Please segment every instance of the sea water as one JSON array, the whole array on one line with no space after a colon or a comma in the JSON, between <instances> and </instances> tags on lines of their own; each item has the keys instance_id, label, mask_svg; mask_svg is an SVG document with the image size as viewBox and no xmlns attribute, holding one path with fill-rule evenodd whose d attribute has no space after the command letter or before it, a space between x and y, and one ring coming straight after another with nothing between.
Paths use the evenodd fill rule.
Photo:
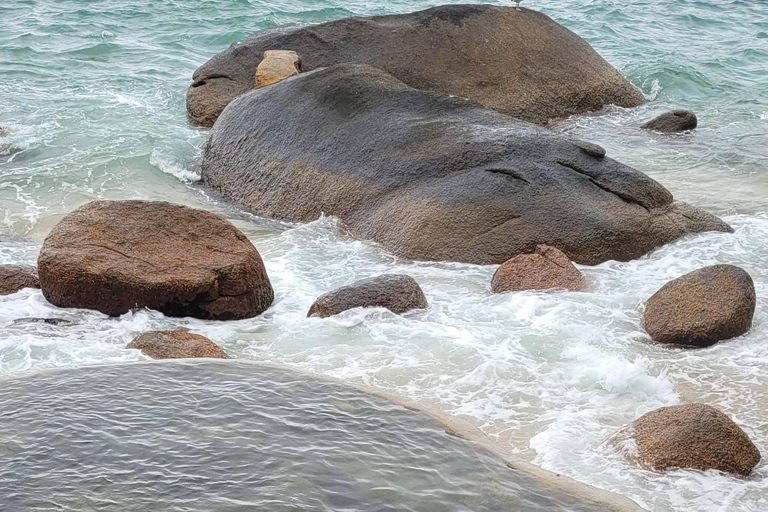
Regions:
<instances>
[{"instance_id":1,"label":"sea water","mask_svg":"<svg viewBox=\"0 0 768 512\"><path fill-rule=\"evenodd\" d=\"M134 512L356 511L385 512L501 512L509 510L535 510L541 512L610 512L608 508L560 491L522 471L513 471L496 455L448 430L446 426L423 412L411 410L379 397L333 382L319 380L281 368L267 367L240 360L203 360L192 362L165 361L23 373L0 378L0 432L0 485L3 511L41 512L55 510Z\"/></svg>"},{"instance_id":2,"label":"sea water","mask_svg":"<svg viewBox=\"0 0 768 512\"><path fill-rule=\"evenodd\" d=\"M234 357L281 363L367 385L432 405L472 422L510 452L545 468L629 497L652 511L761 512L768 509L768 462L761 462L749 478L688 471L657 473L629 466L604 444L619 427L658 407L695 401L714 405L739 423L768 458L768 207L768 1L524 0L523 6L542 11L580 35L645 93L649 103L637 109L608 108L606 112L564 120L552 129L605 146L608 155L645 172L669 188L675 196L724 217L736 230L735 234L709 233L687 237L629 263L610 262L582 269L591 286L587 292L489 294L493 266L403 261L374 245L345 236L333 217L298 226L255 217L218 199L197 183L199 156L207 131L187 124L184 99L194 69L215 54L256 31L286 23L315 23L349 16L406 12L437 5L437 1L230 0L226 1L11 0L0 3L0 123L10 134L0 140L0 263L34 263L43 238L64 214L93 199L167 200L221 213L246 233L260 251L277 295L273 307L256 319L224 323L165 318L157 312L140 311L112 319L92 311L55 309L37 291L27 290L0 299L0 372L138 360L143 356L124 347L135 335L146 330L184 328L210 337ZM754 278L759 299L753 327L747 335L696 352L652 344L640 325L644 301L668 280L715 262L743 266ZM385 272L406 272L422 284L431 308L399 317L384 310L354 310L326 320L305 318L313 299L330 289ZM699 128L690 134L662 135L637 129L643 121L671 108L689 108L699 116ZM62 319L57 325L28 320L41 317Z\"/></svg>"}]
</instances>

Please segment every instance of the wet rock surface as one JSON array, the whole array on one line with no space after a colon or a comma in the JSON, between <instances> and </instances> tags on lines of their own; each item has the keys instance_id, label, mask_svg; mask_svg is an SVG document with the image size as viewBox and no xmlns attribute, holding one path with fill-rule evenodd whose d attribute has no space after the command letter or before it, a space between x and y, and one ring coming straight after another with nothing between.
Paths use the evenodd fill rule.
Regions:
<instances>
[{"instance_id":1,"label":"wet rock surface","mask_svg":"<svg viewBox=\"0 0 768 512\"><path fill-rule=\"evenodd\" d=\"M329 317L350 309L360 307L366 308L379 307L387 308L394 313L401 314L413 309L425 309L429 306L427 300L417 282L408 275L386 274L379 276L362 280L327 293L319 297L311 307L307 316Z\"/></svg>"},{"instance_id":2,"label":"wet rock surface","mask_svg":"<svg viewBox=\"0 0 768 512\"><path fill-rule=\"evenodd\" d=\"M64 217L47 237L40 252L38 264L43 294L55 306L94 309L112 316L118 316L136 308L156 309L169 316L189 316L206 319L228 320L253 317L263 312L272 302L274 294L259 253L242 233L222 217L209 212L163 202L129 201L96 201L81 207Z\"/></svg>"},{"instance_id":3,"label":"wet rock surface","mask_svg":"<svg viewBox=\"0 0 768 512\"><path fill-rule=\"evenodd\" d=\"M573 291L579 291L585 288L586 283L581 273L572 263L565 254L554 248L542 245L537 247L535 253L519 255L502 264L492 278L491 286L494 293L500 293L516 291L557 289Z\"/></svg>"},{"instance_id":4,"label":"wet rock surface","mask_svg":"<svg viewBox=\"0 0 768 512\"><path fill-rule=\"evenodd\" d=\"M660 408L641 417L611 440L614 445L620 446L628 440L636 443L637 453L628 455L642 465L661 471L678 468L706 471L712 469L745 476L749 475L761 458L759 451L743 430L724 414L711 406L695 403L686 405Z\"/></svg>"},{"instance_id":5,"label":"wet rock surface","mask_svg":"<svg viewBox=\"0 0 768 512\"><path fill-rule=\"evenodd\" d=\"M712 215L682 203L673 202L672 194L653 179L604 155L593 145L577 144L550 131L504 115L467 100L413 89L381 70L364 65L344 64L293 77L279 86L255 90L232 101L213 129L204 151L201 172L203 183L257 215L293 221L315 221L322 213L339 217L353 236L377 242L396 255L410 259L499 264L519 254L530 253L540 244L556 247L578 264L595 264L612 259L627 261L686 234L709 230L731 231L729 226Z\"/></svg>"},{"instance_id":6,"label":"wet rock surface","mask_svg":"<svg viewBox=\"0 0 768 512\"><path fill-rule=\"evenodd\" d=\"M698 120L696 116L693 112L686 110L675 110L660 115L653 119L642 125L641 128L665 133L671 133L688 131L696 128L698 124Z\"/></svg>"},{"instance_id":7,"label":"wet rock surface","mask_svg":"<svg viewBox=\"0 0 768 512\"><path fill-rule=\"evenodd\" d=\"M227 355L222 348L209 339L203 336L183 331L154 331L141 334L131 341L126 348L141 350L143 354L156 359L192 358L211 358L228 359Z\"/></svg>"},{"instance_id":8,"label":"wet rock surface","mask_svg":"<svg viewBox=\"0 0 768 512\"><path fill-rule=\"evenodd\" d=\"M750 330L756 305L756 295L753 281L750 275L741 268L730 265L714 265L697 270L667 283L647 301L643 319L644 328L655 342L701 347L709 346L719 341L739 336Z\"/></svg>"},{"instance_id":9,"label":"wet rock surface","mask_svg":"<svg viewBox=\"0 0 768 512\"><path fill-rule=\"evenodd\" d=\"M22 265L0 265L0 295L7 295L15 293L25 288L40 288L40 284L37 270L34 266Z\"/></svg>"},{"instance_id":10,"label":"wet rock surface","mask_svg":"<svg viewBox=\"0 0 768 512\"><path fill-rule=\"evenodd\" d=\"M599 110L609 103L631 108L644 102L640 92L578 36L541 13L526 9L485 5L446 5L414 13L385 16L347 18L318 25L281 27L261 32L215 56L196 71L187 96L187 108L191 121L210 127L230 100L254 88L254 74L267 50L293 50L301 56L303 72L348 62L367 64L385 70L412 87L469 98L495 110L539 124L576 114Z\"/></svg>"}]
</instances>

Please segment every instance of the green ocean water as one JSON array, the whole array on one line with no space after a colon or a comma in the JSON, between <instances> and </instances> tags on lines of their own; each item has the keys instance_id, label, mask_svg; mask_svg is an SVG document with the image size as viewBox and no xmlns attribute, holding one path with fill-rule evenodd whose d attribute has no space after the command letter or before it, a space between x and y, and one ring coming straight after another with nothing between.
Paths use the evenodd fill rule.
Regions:
<instances>
[{"instance_id":1,"label":"green ocean water","mask_svg":"<svg viewBox=\"0 0 768 512\"><path fill-rule=\"evenodd\" d=\"M737 229L734 235L706 234L682 240L633 263L608 263L582 269L594 287L590 294L489 296L487 287L495 267L401 261L369 244L345 237L331 218L300 226L256 218L210 195L197 181L197 162L207 131L187 124L184 100L193 70L210 57L259 30L287 23L316 23L348 16L405 12L441 4L433 1L227 1L5 0L0 6L0 124L9 134L0 139L0 263L34 263L43 238L62 215L91 200L136 198L173 201L223 213L248 235L261 252L278 298L262 318L225 324L164 317L144 310L112 320L94 312L55 309L31 289L0 299L0 373L56 366L75 366L140 359L124 347L136 333L149 329L186 327L216 340L233 356L283 363L370 385L425 402L469 420L518 455L546 468L628 496L653 511L768 511L768 465L762 462L750 479L686 472L662 475L632 468L612 456L602 443L616 429L655 407L698 400L719 407L743 426L764 454L768 454L768 309L762 300L768 293L768 2L739 0L706 1L524 0L522 6L542 11L580 35L645 93L649 103L636 109L608 108L604 113L565 120L553 128L603 145L611 156L654 177L680 198L722 216ZM753 330L742 338L695 353L651 346L639 325L643 301L669 279L713 262L738 264L753 274L759 299ZM353 312L325 321L304 319L308 307L319 294L357 279L391 271L409 273L420 282L431 303L430 311L400 318L382 311ZM671 108L689 108L699 116L699 127L694 133L664 136L637 129L643 121ZM72 321L65 326L15 322L24 317L61 317Z\"/></svg>"}]
</instances>

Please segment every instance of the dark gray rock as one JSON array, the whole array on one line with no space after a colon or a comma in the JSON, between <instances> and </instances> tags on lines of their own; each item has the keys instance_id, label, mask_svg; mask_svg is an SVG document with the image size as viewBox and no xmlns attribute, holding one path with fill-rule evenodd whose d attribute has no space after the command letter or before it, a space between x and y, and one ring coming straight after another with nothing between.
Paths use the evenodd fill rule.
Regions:
<instances>
[{"instance_id":1,"label":"dark gray rock","mask_svg":"<svg viewBox=\"0 0 768 512\"><path fill-rule=\"evenodd\" d=\"M188 113L193 122L210 127L227 104L237 96L254 88L254 76L266 50L292 50L301 55L301 68L303 72L347 62L368 64L386 71L412 87L466 97L498 111L539 124L545 124L550 120L601 109L609 103L631 108L644 102L640 92L578 36L541 13L525 9L485 5L446 5L414 13L385 16L348 18L319 25L281 27L259 33L215 56L196 71L187 98Z\"/></svg>"},{"instance_id":2,"label":"dark gray rock","mask_svg":"<svg viewBox=\"0 0 768 512\"><path fill-rule=\"evenodd\" d=\"M669 133L682 132L692 130L696 128L698 123L696 115L692 112L687 110L675 110L663 114L642 125L641 128L660 132Z\"/></svg>"},{"instance_id":3,"label":"dark gray rock","mask_svg":"<svg viewBox=\"0 0 768 512\"><path fill-rule=\"evenodd\" d=\"M276 86L255 90L234 100L220 117L205 148L201 172L205 184L258 215L294 221L313 221L323 213L339 217L353 236L378 242L396 255L417 260L445 260L487 264L501 263L519 254L534 252L538 244L553 246L579 264L595 264L611 259L627 261L686 234L709 230L731 231L728 225L710 214L681 203L673 203L671 193L649 177L609 158L593 147L575 143L546 129L504 115L464 99L413 89L379 69L357 64L344 64L292 77Z\"/></svg>"},{"instance_id":4,"label":"dark gray rock","mask_svg":"<svg viewBox=\"0 0 768 512\"><path fill-rule=\"evenodd\" d=\"M308 316L329 317L350 309L358 307L368 308L373 307L384 307L397 314L401 314L413 309L424 309L428 307L427 300L417 282L407 275L387 274L362 280L351 285L340 288L327 293L318 298L309 310Z\"/></svg>"}]
</instances>

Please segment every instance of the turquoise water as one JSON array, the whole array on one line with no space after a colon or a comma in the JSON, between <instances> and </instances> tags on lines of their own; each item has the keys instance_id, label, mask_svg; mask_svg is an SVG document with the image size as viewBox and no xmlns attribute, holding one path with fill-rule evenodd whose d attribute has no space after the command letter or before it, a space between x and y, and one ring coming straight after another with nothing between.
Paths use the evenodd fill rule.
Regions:
<instances>
[{"instance_id":1,"label":"turquoise water","mask_svg":"<svg viewBox=\"0 0 768 512\"><path fill-rule=\"evenodd\" d=\"M509 450L543 467L628 496L654 511L763 511L768 509L768 465L762 462L751 479L685 472L662 475L628 467L602 445L615 430L644 412L673 403L703 401L722 409L743 426L763 452L768 455L768 345L768 307L760 299L753 330L744 337L693 353L652 346L638 325L643 301L669 279L709 263L739 264L754 276L759 297L768 297L768 59L768 3L760 1L695 1L525 0L522 5L545 12L586 39L648 96L647 106L566 120L553 128L603 145L610 155L657 178L677 196L725 217L737 229L734 235L706 234L682 240L633 263L608 263L583 270L592 285L591 293L489 295L491 267L399 261L374 246L345 237L331 218L299 226L255 218L209 196L196 182L196 163L207 132L187 125L184 100L193 70L217 52L258 30L290 22L314 23L351 15L404 12L439 4L425 1L164 1L12 0L0 3L0 123L10 134L0 140L0 263L34 263L42 239L63 214L92 199L162 199L213 210L226 215L251 238L263 256L278 297L271 310L257 319L223 324L165 317L145 310L111 320L95 312L53 309L36 290L0 298L0 372L140 359L139 353L124 348L133 336L146 329L185 327L215 339L233 356L279 362L371 385L428 403L473 422ZM352 311L331 320L305 319L309 304L324 291L382 272L407 272L420 282L431 303L429 311L398 317L383 311ZM690 108L698 114L701 127L692 134L665 136L637 130L639 123L669 108ZM24 317L60 317L71 321L65 324L17 323Z\"/></svg>"}]
</instances>

